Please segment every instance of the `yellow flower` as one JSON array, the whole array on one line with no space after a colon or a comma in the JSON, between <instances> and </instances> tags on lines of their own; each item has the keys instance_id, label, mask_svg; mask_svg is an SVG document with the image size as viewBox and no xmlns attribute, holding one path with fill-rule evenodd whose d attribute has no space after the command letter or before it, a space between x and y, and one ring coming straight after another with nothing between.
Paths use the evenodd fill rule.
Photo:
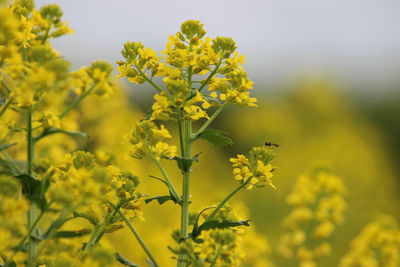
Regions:
<instances>
[{"instance_id":1,"label":"yellow flower","mask_svg":"<svg viewBox=\"0 0 400 267\"><path fill-rule=\"evenodd\" d=\"M50 111L46 111L42 113L44 114L40 120L42 127L47 128L53 127L57 128L61 128L61 122L59 117L53 113L49 112Z\"/></svg>"},{"instance_id":2,"label":"yellow flower","mask_svg":"<svg viewBox=\"0 0 400 267\"><path fill-rule=\"evenodd\" d=\"M201 108L195 105L184 106L184 111L186 112L185 117L186 118L193 120L198 120L202 118L209 118L206 112Z\"/></svg>"},{"instance_id":3,"label":"yellow flower","mask_svg":"<svg viewBox=\"0 0 400 267\"><path fill-rule=\"evenodd\" d=\"M251 189L255 186L260 187L268 185L275 189L271 179L273 175L272 173L275 169L269 162L273 159L274 153L271 149L264 147L254 147L250 152L250 161L245 155L239 155L235 158L231 158L229 162L232 162L233 170L233 174L235 179L242 183L246 183L245 189Z\"/></svg>"}]
</instances>

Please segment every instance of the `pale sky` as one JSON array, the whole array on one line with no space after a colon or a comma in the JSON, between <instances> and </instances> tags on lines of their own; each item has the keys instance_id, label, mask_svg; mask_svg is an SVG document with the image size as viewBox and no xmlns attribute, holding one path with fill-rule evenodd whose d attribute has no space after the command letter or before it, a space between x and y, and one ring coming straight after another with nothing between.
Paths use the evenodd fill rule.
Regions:
<instances>
[{"instance_id":1,"label":"pale sky","mask_svg":"<svg viewBox=\"0 0 400 267\"><path fill-rule=\"evenodd\" d=\"M355 90L381 90L394 82L400 82L400 0L251 0L243 1L213 0L190 1L176 0L141 1L131 0L36 0L38 6L48 3L59 3L64 11L64 18L69 22L75 33L54 42L55 47L68 59L74 63L74 67L86 64L95 59L106 59L113 62L120 59L120 51L125 41L139 41L159 52L163 50L168 36L178 31L180 23L188 19L198 19L205 25L205 29L211 37L219 35L232 37L237 43L238 51L246 56L247 70L255 81L262 84L281 83L298 76L311 73L326 74L339 81L347 83Z\"/></svg>"}]
</instances>

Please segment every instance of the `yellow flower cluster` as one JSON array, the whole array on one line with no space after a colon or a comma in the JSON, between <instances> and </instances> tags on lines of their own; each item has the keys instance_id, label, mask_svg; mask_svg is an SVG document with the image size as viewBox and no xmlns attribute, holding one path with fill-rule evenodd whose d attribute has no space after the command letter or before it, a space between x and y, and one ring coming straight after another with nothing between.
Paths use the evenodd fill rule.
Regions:
<instances>
[{"instance_id":1,"label":"yellow flower cluster","mask_svg":"<svg viewBox=\"0 0 400 267\"><path fill-rule=\"evenodd\" d=\"M44 6L41 10L36 10L32 1L14 1L8 6L3 6L0 11L0 19L2 23L0 27L0 53L1 93L7 97L16 107L23 108L36 104L41 98L43 93L50 90L51 87L56 87L59 78L65 74L69 66L69 64L59 56L57 52L53 50L48 42L48 39L57 37L70 32L65 23L61 21L62 12L57 5L52 5Z\"/></svg>"},{"instance_id":2,"label":"yellow flower cluster","mask_svg":"<svg viewBox=\"0 0 400 267\"><path fill-rule=\"evenodd\" d=\"M281 238L279 246L279 252L284 256L288 258L292 258L296 257L301 266L316 266L316 260L323 256L329 255L331 251L331 247L327 240L332 234L337 226L343 222L343 214L347 206L343 197L347 190L339 177L322 168L316 168L311 174L305 175L301 175L297 180L293 188L292 192L288 195L287 200L292 209L288 216L284 219L284 224L288 231Z\"/></svg>"},{"instance_id":3,"label":"yellow flower cluster","mask_svg":"<svg viewBox=\"0 0 400 267\"><path fill-rule=\"evenodd\" d=\"M112 70L112 66L108 62L102 61L95 61L88 67L83 67L77 71L70 73L70 79L67 84L72 88L77 95L81 96L81 95L89 93L93 91L97 95L107 97L113 94L114 90L114 84L109 80L110 74Z\"/></svg>"},{"instance_id":4,"label":"yellow flower cluster","mask_svg":"<svg viewBox=\"0 0 400 267\"><path fill-rule=\"evenodd\" d=\"M271 160L275 157L275 152L270 148L265 146L261 147L253 147L249 153L249 158L243 155L239 155L235 158L231 158L229 162L232 162L234 178L244 185L246 189L251 189L255 186L256 187L262 187L268 185L275 189L275 187L272 183L273 170L277 169L270 164Z\"/></svg>"},{"instance_id":5,"label":"yellow flower cluster","mask_svg":"<svg viewBox=\"0 0 400 267\"><path fill-rule=\"evenodd\" d=\"M358 266L363 267L376 267L380 266L391 267L400 266L400 230L396 221L392 216L383 216L368 224L361 232L351 243L349 252L342 258L339 266L342 267Z\"/></svg>"},{"instance_id":6,"label":"yellow flower cluster","mask_svg":"<svg viewBox=\"0 0 400 267\"><path fill-rule=\"evenodd\" d=\"M131 152L131 156L138 159L141 159L147 156L154 159L158 161L162 158L166 157L168 158L176 156L176 152L177 150L176 146L170 145L163 141L171 138L169 131L162 124L159 128L154 122L147 120L143 120L136 123L136 124L130 133L126 136L126 140L133 145Z\"/></svg>"},{"instance_id":7,"label":"yellow flower cluster","mask_svg":"<svg viewBox=\"0 0 400 267\"><path fill-rule=\"evenodd\" d=\"M109 96L113 91L113 85L108 79L112 68L109 63L101 61L94 62L90 67L86 67L74 72L69 72L70 63L51 47L49 40L71 32L66 23L61 20L63 13L57 5L44 5L40 10L36 10L33 1L14 0L11 4L1 6L0 13L0 59L0 97L6 101L2 108L1 113L5 112L7 108L12 107L17 110L26 110L31 107L35 110L45 111L49 108L62 114L63 109L70 101L71 91L76 92L74 96L94 92L99 95ZM43 126L48 126L49 120L43 119ZM50 120L57 126L54 115Z\"/></svg>"},{"instance_id":8,"label":"yellow flower cluster","mask_svg":"<svg viewBox=\"0 0 400 267\"><path fill-rule=\"evenodd\" d=\"M58 266L62 267L67 266L76 267L74 266L87 267L102 267L106 266L115 267L121 266L115 259L114 254L111 249L97 245L82 259L76 256L76 251L80 250L81 242L79 244L80 238L76 239L65 239L61 241L50 245L48 251L50 252L49 257L39 260L38 267L53 267ZM58 253L54 252L58 251Z\"/></svg>"},{"instance_id":9,"label":"yellow flower cluster","mask_svg":"<svg viewBox=\"0 0 400 267\"><path fill-rule=\"evenodd\" d=\"M197 120L208 117L206 110L213 105L217 106L224 102L241 105L255 106L256 99L249 96L249 92L252 88L253 83L248 79L246 73L241 66L244 62L244 57L235 52L236 48L235 43L231 38L223 37L217 37L213 39L204 37L206 33L200 21L190 20L181 24L181 31L169 37L169 41L166 46L166 50L162 53L165 57L158 57L155 51L149 48L145 48L142 43L130 42L126 43L122 52L125 61L118 61L120 77L125 77L131 82L138 84L148 82L160 92L154 96L156 101L152 107L152 119L168 120L172 117L179 117L180 111L184 111L184 118L191 120ZM154 77L163 77L165 88L160 87L152 81ZM202 91L207 85L212 94L208 95ZM222 78L217 78L218 74Z\"/></svg>"},{"instance_id":10,"label":"yellow flower cluster","mask_svg":"<svg viewBox=\"0 0 400 267\"><path fill-rule=\"evenodd\" d=\"M63 163L56 167L51 167L46 174L52 181L52 185L49 190L49 198L66 207L74 206L73 209L85 209L85 212L89 212L93 218L100 221L108 211L109 207L108 203L118 204L121 200L125 200L140 195L136 190L138 183L137 177L127 172L122 172L116 167L111 165L107 166L102 166L97 163L94 155L88 152L79 151L72 154L67 154ZM133 201L122 207L128 212L127 216L130 218L141 217L140 207L137 201Z\"/></svg>"}]
</instances>

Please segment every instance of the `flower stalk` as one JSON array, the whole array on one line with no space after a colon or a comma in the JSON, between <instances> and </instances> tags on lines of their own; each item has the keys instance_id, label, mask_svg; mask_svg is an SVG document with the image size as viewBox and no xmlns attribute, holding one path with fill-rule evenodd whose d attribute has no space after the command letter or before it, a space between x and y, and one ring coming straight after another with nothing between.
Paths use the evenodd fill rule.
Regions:
<instances>
[{"instance_id":1,"label":"flower stalk","mask_svg":"<svg viewBox=\"0 0 400 267\"><path fill-rule=\"evenodd\" d=\"M26 113L27 125L26 129L27 145L27 174L30 176L34 175L33 174L34 148L33 136L32 119L33 115L32 106L29 106ZM29 234L28 241L28 253L27 266L30 267L34 266L35 261L37 253L37 245L35 241L31 237ZM36 229L36 203L30 203L30 207L28 213L28 228L31 233L34 233Z\"/></svg>"}]
</instances>

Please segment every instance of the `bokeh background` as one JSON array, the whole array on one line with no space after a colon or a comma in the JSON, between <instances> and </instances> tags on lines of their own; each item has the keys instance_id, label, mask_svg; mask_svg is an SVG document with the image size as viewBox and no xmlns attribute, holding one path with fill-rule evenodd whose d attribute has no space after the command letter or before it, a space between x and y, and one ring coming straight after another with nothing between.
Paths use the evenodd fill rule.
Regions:
<instances>
[{"instance_id":1,"label":"bokeh background","mask_svg":"<svg viewBox=\"0 0 400 267\"><path fill-rule=\"evenodd\" d=\"M36 1L38 6L49 3L59 3L75 33L54 41L54 46L77 68L99 58L114 62L121 59L120 51L125 41L139 41L161 53L168 36L178 31L180 23L188 19L200 19L211 37L222 35L232 37L237 43L238 51L246 56L246 69L255 84L254 93L259 100L259 108L229 108L217 122L215 126L230 132L235 146L218 150L206 143L201 143L196 151L204 151L204 155L197 167L206 169L193 175L193 210L200 209L221 198L235 186L227 158L269 140L281 145L276 162L278 169L274 178L277 192L267 188L241 194L238 199L247 206L248 214L259 233L266 236L272 249L276 246L282 231L281 222L289 210L285 198L298 175L308 171L314 161L326 161L343 180L349 190L347 198L349 206L344 224L339 227L332 240L333 255L321 262L322 266L335 266L348 248L350 240L369 222L381 214L389 214L400 219L400 28L400 2L395 0L348 0L326 1L304 0L232 1L193 1L73 0ZM111 101L101 104L108 121L99 123L99 104L87 102L88 108L86 131L98 137L88 145L95 148L97 142L114 149L119 146L121 159L127 150L120 142L135 120L141 117L151 104L152 89L145 86L135 86L120 80L126 94L120 94ZM137 225L165 263L171 256L165 248L170 242L169 230L175 227L178 215L171 204L161 207L154 205L144 207L145 221ZM147 162L130 162L125 162L142 177L142 190L151 194L159 194L158 184L146 178L148 174L158 172ZM124 255L143 254L134 246L134 240L122 232L112 237ZM269 257L279 266L285 266L277 254L271 253Z\"/></svg>"}]
</instances>

